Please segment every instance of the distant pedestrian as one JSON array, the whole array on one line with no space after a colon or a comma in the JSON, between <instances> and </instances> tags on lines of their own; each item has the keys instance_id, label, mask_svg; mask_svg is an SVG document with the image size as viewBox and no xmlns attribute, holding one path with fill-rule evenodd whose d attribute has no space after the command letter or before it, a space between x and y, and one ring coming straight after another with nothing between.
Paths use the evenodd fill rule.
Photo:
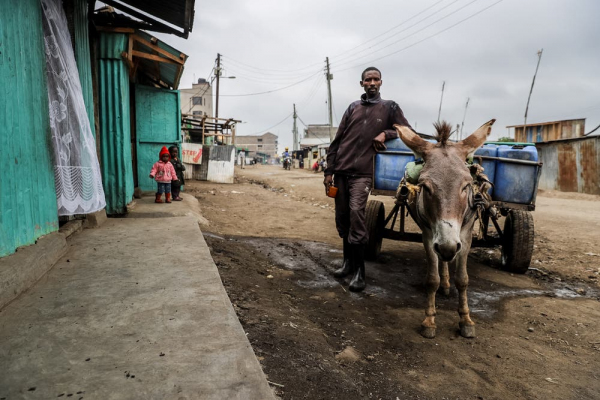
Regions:
<instances>
[{"instance_id":1,"label":"distant pedestrian","mask_svg":"<svg viewBox=\"0 0 600 400\"><path fill-rule=\"evenodd\" d=\"M157 181L158 189L156 195L155 203L162 203L162 193L165 193L165 203L171 203L171 183L173 180L177 180L177 175L173 166L170 162L170 154L166 146L163 146L159 154L159 161L153 164L149 177Z\"/></svg>"},{"instance_id":2,"label":"distant pedestrian","mask_svg":"<svg viewBox=\"0 0 600 400\"><path fill-rule=\"evenodd\" d=\"M174 201L181 201L183 200L180 196L181 187L185 184L183 173L186 169L184 164L181 161L178 156L178 147L174 145L169 147L169 152L171 157L170 161L174 168L176 173L177 179L171 182L171 186L173 198Z\"/></svg>"}]
</instances>

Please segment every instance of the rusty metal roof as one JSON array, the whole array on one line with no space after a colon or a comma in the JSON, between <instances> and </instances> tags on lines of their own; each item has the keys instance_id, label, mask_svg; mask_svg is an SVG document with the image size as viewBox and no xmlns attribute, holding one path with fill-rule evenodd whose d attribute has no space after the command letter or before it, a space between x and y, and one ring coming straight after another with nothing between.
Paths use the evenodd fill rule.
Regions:
<instances>
[{"instance_id":1,"label":"rusty metal roof","mask_svg":"<svg viewBox=\"0 0 600 400\"><path fill-rule=\"evenodd\" d=\"M145 29L174 34L181 37L187 38L193 27L195 0L171 0L167 1L161 0L103 0L103 2L128 14L152 25L152 28L145 27Z\"/></svg>"}]
</instances>

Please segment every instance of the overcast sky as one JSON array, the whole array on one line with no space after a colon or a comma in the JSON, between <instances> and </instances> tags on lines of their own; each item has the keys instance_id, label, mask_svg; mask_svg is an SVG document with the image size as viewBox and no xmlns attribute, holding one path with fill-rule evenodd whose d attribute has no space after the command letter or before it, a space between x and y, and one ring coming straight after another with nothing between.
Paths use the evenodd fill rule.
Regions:
<instances>
[{"instance_id":1,"label":"overcast sky","mask_svg":"<svg viewBox=\"0 0 600 400\"><path fill-rule=\"evenodd\" d=\"M399 103L410 123L420 132L431 133L431 125L437 118L442 82L446 82L441 117L456 125L462 122L466 100L470 98L465 123L465 133L469 133L491 118L498 119L491 137L507 136L505 125L522 124L528 94L538 58L537 50L544 49L529 109L528 123L586 117L586 133L600 124L600 8L598 0L393 0L365 1L334 0L209 1L197 0L196 4L194 28L187 41L172 35L158 35L164 40L189 56L179 88L189 88L194 79L210 77L217 53L222 53L223 74L237 79L222 79L219 116L239 119L238 135L259 134L269 131L279 136L280 150L292 144L292 104L296 103L299 116L305 124L323 124L328 122L326 84L324 75L325 57L329 56L334 76L332 86L335 126L339 122L347 106L363 93L359 83L363 68L373 65L382 71L382 97ZM295 83L292 87L263 95L236 96L280 89Z\"/></svg>"}]
</instances>

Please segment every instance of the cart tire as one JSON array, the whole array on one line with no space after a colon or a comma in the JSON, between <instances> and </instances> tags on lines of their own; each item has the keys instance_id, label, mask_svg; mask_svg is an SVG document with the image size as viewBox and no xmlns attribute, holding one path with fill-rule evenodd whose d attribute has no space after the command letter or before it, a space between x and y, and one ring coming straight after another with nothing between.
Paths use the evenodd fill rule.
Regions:
<instances>
[{"instance_id":1,"label":"cart tire","mask_svg":"<svg viewBox=\"0 0 600 400\"><path fill-rule=\"evenodd\" d=\"M517 210L509 210L505 222L504 228L501 260L503 268L510 272L524 274L529 268L532 256L534 243L534 221L531 213L527 211Z\"/></svg>"},{"instance_id":2,"label":"cart tire","mask_svg":"<svg viewBox=\"0 0 600 400\"><path fill-rule=\"evenodd\" d=\"M373 200L368 200L366 208L366 225L369 238L365 253L365 258L372 261L377 259L381 251L382 242L385 217L385 212L384 205L381 201Z\"/></svg>"}]
</instances>

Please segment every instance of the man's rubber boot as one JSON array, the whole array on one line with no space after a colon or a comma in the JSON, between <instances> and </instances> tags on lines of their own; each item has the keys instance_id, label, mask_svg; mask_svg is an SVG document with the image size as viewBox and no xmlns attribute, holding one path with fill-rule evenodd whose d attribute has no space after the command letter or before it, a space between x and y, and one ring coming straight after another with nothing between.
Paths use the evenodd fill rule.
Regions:
<instances>
[{"instance_id":1,"label":"man's rubber boot","mask_svg":"<svg viewBox=\"0 0 600 400\"><path fill-rule=\"evenodd\" d=\"M333 276L337 278L342 278L348 276L354 272L352 257L351 246L348 242L346 237L343 242L343 255L344 257L342 266L338 269L333 272Z\"/></svg>"},{"instance_id":2,"label":"man's rubber boot","mask_svg":"<svg viewBox=\"0 0 600 400\"><path fill-rule=\"evenodd\" d=\"M354 267L356 271L354 276L349 286L350 291L357 292L364 290L366 286L365 275L365 266L364 259L365 245L352 245L352 251L353 257Z\"/></svg>"},{"instance_id":3,"label":"man's rubber boot","mask_svg":"<svg viewBox=\"0 0 600 400\"><path fill-rule=\"evenodd\" d=\"M171 203L171 193L165 193L165 198L166 196L165 203Z\"/></svg>"},{"instance_id":4,"label":"man's rubber boot","mask_svg":"<svg viewBox=\"0 0 600 400\"><path fill-rule=\"evenodd\" d=\"M158 194L158 193L156 194L155 203L163 203L162 199L160 198L162 198L162 194Z\"/></svg>"}]
</instances>

